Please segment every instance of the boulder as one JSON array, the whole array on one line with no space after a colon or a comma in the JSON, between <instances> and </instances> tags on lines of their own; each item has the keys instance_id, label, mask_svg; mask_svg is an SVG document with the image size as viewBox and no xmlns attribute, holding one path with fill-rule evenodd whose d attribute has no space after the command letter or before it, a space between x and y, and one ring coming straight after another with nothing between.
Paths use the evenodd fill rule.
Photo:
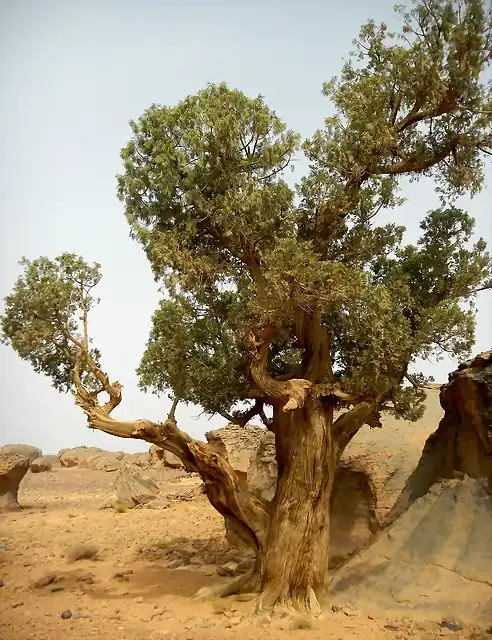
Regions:
<instances>
[{"instance_id":1,"label":"boulder","mask_svg":"<svg viewBox=\"0 0 492 640\"><path fill-rule=\"evenodd\" d=\"M0 454L0 511L12 511L20 508L18 500L18 492L20 484L29 467L29 458L12 452L11 454Z\"/></svg>"},{"instance_id":2,"label":"boulder","mask_svg":"<svg viewBox=\"0 0 492 640\"><path fill-rule=\"evenodd\" d=\"M128 454L124 453L123 462L143 468L149 467L150 462L149 457L149 453L136 453Z\"/></svg>"},{"instance_id":3,"label":"boulder","mask_svg":"<svg viewBox=\"0 0 492 640\"><path fill-rule=\"evenodd\" d=\"M100 451L102 452L86 459L79 465L89 469L105 471L109 472L116 471L121 467L124 456L124 452L114 452Z\"/></svg>"},{"instance_id":4,"label":"boulder","mask_svg":"<svg viewBox=\"0 0 492 640\"><path fill-rule=\"evenodd\" d=\"M267 500L272 500L275 494L277 479L277 469L274 434L267 430L262 430L258 447L253 453L251 457L247 472L247 481L249 488Z\"/></svg>"},{"instance_id":5,"label":"boulder","mask_svg":"<svg viewBox=\"0 0 492 640\"><path fill-rule=\"evenodd\" d=\"M59 460L57 456L51 455L53 456L42 456L33 461L30 465L30 469L32 473L39 473L43 472L50 471L55 467L61 466Z\"/></svg>"},{"instance_id":6,"label":"boulder","mask_svg":"<svg viewBox=\"0 0 492 640\"><path fill-rule=\"evenodd\" d=\"M440 401L444 414L436 431L427 439L420 461L406 483L388 517L390 523L405 512L416 499L425 495L434 483L444 479L467 476L478 480L484 479L492 494L492 351L487 351L460 365L457 370L449 375L448 383L442 386L440 393Z\"/></svg>"},{"instance_id":7,"label":"boulder","mask_svg":"<svg viewBox=\"0 0 492 640\"><path fill-rule=\"evenodd\" d=\"M27 458L31 462L36 459L42 456L42 451L38 448L30 445L20 444L8 444L0 447L0 454L15 454L20 455Z\"/></svg>"},{"instance_id":8,"label":"boulder","mask_svg":"<svg viewBox=\"0 0 492 640\"><path fill-rule=\"evenodd\" d=\"M164 468L179 469L183 468L184 465L178 457L172 453L154 445L151 445L148 456L149 458L149 463L153 466L158 467L163 466Z\"/></svg>"},{"instance_id":9,"label":"boulder","mask_svg":"<svg viewBox=\"0 0 492 640\"><path fill-rule=\"evenodd\" d=\"M462 623L491 625L492 617L492 557L490 539L492 528L492 498L485 479L477 480L465 476L462 480L446 480L434 484L425 495L415 500L404 513L374 539L365 549L349 560L334 574L330 586L331 602L333 606L352 605L364 615L384 610L385 616L400 618L413 616L430 620L458 620Z\"/></svg>"},{"instance_id":10,"label":"boulder","mask_svg":"<svg viewBox=\"0 0 492 640\"><path fill-rule=\"evenodd\" d=\"M268 438L269 433L265 428L254 425L247 425L243 427L230 423L226 427L208 432L205 435L207 441L221 456L225 454L234 470L247 474L249 468L251 459L256 453L257 448L264 437Z\"/></svg>"},{"instance_id":11,"label":"boulder","mask_svg":"<svg viewBox=\"0 0 492 640\"><path fill-rule=\"evenodd\" d=\"M73 448L61 450L58 454L58 456L62 467L68 467L86 466L88 460L98 454L105 453L103 450L97 447L91 447L82 446Z\"/></svg>"},{"instance_id":12,"label":"boulder","mask_svg":"<svg viewBox=\"0 0 492 640\"><path fill-rule=\"evenodd\" d=\"M117 503L126 507L131 508L149 503L151 501L156 499L159 493L159 487L149 475L144 475L139 467L124 463L118 472L115 483L116 495L116 499Z\"/></svg>"}]
</instances>

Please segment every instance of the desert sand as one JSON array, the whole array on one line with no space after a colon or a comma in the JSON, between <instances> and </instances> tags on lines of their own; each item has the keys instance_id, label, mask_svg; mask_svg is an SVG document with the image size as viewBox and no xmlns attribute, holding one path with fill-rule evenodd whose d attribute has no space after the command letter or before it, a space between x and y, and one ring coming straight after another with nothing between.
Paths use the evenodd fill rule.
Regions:
<instances>
[{"instance_id":1,"label":"desert sand","mask_svg":"<svg viewBox=\"0 0 492 640\"><path fill-rule=\"evenodd\" d=\"M229 563L248 562L249 558L225 543L223 520L197 490L192 500L174 500L164 509L139 508L118 512L114 507L114 473L80 468L58 468L46 473L27 473L18 495L23 510L1 514L0 532L0 637L4 640L52 640L88 638L110 640L183 640L272 638L319 639L324 638L377 640L403 638L490 638L469 624L441 626L442 621L426 619L425 612L416 616L404 610L397 616L388 617L383 610L361 611L340 603L311 624L288 611L278 611L272 616L252 617L253 602L231 598L214 602L197 602L191 598L199 588L232 578L218 576ZM199 477L166 470L164 493L200 485ZM81 550L97 556L73 561ZM68 610L72 616L65 619L60 616Z\"/></svg>"}]
</instances>

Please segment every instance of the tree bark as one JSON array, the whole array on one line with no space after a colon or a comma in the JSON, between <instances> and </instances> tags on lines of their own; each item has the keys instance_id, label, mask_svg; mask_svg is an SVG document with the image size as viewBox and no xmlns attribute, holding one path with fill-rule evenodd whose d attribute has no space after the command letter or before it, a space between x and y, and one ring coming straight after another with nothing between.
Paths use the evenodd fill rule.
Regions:
<instances>
[{"instance_id":1,"label":"tree bark","mask_svg":"<svg viewBox=\"0 0 492 640\"><path fill-rule=\"evenodd\" d=\"M301 408L291 412L274 411L274 421L276 429L276 442L279 476L273 511L265 547L259 549L259 587L261 594L258 605L260 609L283 603L291 604L297 609L318 615L325 590L328 568L330 520L330 501L334 478L339 459L339 451L332 435L333 407L327 400L311 399Z\"/></svg>"}]
</instances>

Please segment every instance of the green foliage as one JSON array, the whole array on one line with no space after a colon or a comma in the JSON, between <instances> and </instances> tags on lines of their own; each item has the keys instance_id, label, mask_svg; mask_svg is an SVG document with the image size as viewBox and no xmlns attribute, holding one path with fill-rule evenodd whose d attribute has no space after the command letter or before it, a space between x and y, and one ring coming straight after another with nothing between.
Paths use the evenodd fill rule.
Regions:
<instances>
[{"instance_id":1,"label":"green foliage","mask_svg":"<svg viewBox=\"0 0 492 640\"><path fill-rule=\"evenodd\" d=\"M273 246L280 234L293 233L292 204L293 194L281 177L297 149L299 139L268 108L261 97L250 99L239 91L229 89L222 84L217 86L211 85L195 96L191 96L172 108L153 105L137 122L131 123L134 138L122 151L125 174L119 177L119 195L125 201L127 216L134 235L145 247L156 274L164 278L170 269L179 274L183 286L192 287L209 280L236 276L238 255L246 246L251 255Z\"/></svg>"},{"instance_id":2,"label":"green foliage","mask_svg":"<svg viewBox=\"0 0 492 640\"><path fill-rule=\"evenodd\" d=\"M166 295L154 315L149 342L138 371L142 387L160 393L169 389L180 399L202 405L207 412L228 411L250 393L254 385L250 375L251 335L259 339L266 327L277 327L268 352L267 371L273 376L308 377L316 383L338 378L347 390L379 397L394 414L416 419L422 411L422 393L407 383L407 370L418 358L467 355L474 342L474 297L478 290L492 287L492 264L483 239L472 245L473 219L453 205L454 199L466 193L473 195L483 186L483 159L492 152L492 92L482 81L491 59L492 13L483 0L419 0L408 10L398 9L404 25L400 34L371 21L361 28L352 60L345 63L339 78L326 83L323 90L336 111L302 148L310 163L309 172L293 190L283 177L300 148L300 137L288 129L261 97L251 98L223 84L210 86L172 107L153 105L131 126L133 136L121 153L124 169L117 186L133 236L143 245L157 279L161 281ZM95 284L100 273L67 254L52 262L42 258L26 266L7 304L2 324L5 341L38 370L50 375L57 389L70 387L76 341L85 340L79 317L94 301L76 291L81 272ZM416 180L423 176L432 177L443 206L427 214L417 246L401 246L405 227L398 223L376 226L378 212L399 207L401 179Z\"/></svg>"},{"instance_id":3,"label":"green foliage","mask_svg":"<svg viewBox=\"0 0 492 640\"><path fill-rule=\"evenodd\" d=\"M41 372L48 376L57 390L64 392L71 390L73 383L73 368L85 341L83 323L84 313L88 313L98 301L90 293L100 280L100 264L90 265L74 254L65 253L53 260L43 257L30 261L24 258L20 262L24 271L18 278L11 294L5 298L5 311L1 318L2 342L12 347L21 358L30 362L36 372ZM87 388L94 388L95 382L82 363L82 378ZM91 349L87 346L94 360L98 362L100 355L96 349Z\"/></svg>"},{"instance_id":4,"label":"green foliage","mask_svg":"<svg viewBox=\"0 0 492 640\"><path fill-rule=\"evenodd\" d=\"M270 347L269 374L302 376L305 358L315 349L315 335L307 336L299 329L315 317L329 341L333 370L348 389L385 395L396 414L416 418L421 410L422 395L404 381L407 369L417 358L449 353L458 358L467 354L474 341L473 298L477 289L490 286L490 260L482 240L467 249L474 223L468 215L448 204L450 199L480 190L483 182L483 159L491 150L492 104L490 88L481 83L491 56L491 14L480 0L424 0L407 11L399 9L404 24L401 34L389 33L387 27L370 22L362 27L352 61L345 63L340 78L325 84L324 92L335 107L335 115L302 146L311 167L294 194L281 177L297 149L298 139L259 98L251 99L225 85L212 86L170 108L153 106L132 126L133 138L123 150L124 172L119 178L119 192L135 237L144 245L155 273L170 293L155 315L150 340L139 371L143 386L160 392L170 386L180 397L200 404L209 411L232 407L250 388L244 337L274 320L280 328ZM401 177L431 176L443 198L443 207L429 214L422 226L423 236L416 247L402 247L403 225L374 226L374 218L381 209L397 207L402 201L398 194Z\"/></svg>"}]
</instances>

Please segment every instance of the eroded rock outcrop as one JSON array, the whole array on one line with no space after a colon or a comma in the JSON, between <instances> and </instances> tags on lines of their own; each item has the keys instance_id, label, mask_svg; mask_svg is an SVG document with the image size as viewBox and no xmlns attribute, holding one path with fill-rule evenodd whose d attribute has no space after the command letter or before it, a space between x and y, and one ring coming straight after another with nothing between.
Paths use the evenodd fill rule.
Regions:
<instances>
[{"instance_id":1,"label":"eroded rock outcrop","mask_svg":"<svg viewBox=\"0 0 492 640\"><path fill-rule=\"evenodd\" d=\"M0 454L0 511L12 511L20 508L18 500L18 494L19 486L29 467L29 459L23 455L12 453L10 454Z\"/></svg>"},{"instance_id":2,"label":"eroded rock outcrop","mask_svg":"<svg viewBox=\"0 0 492 640\"><path fill-rule=\"evenodd\" d=\"M462 480L448 480L434 484L424 496L416 499L405 513L374 538L374 542L337 571L331 583L332 604L351 605L364 614L384 610L385 615L408 616L410 602L412 616L441 620L448 619L475 623L492 621L492 548L490 542L492 527L492 497L486 486L486 480L477 480L466 477Z\"/></svg>"},{"instance_id":3,"label":"eroded rock outcrop","mask_svg":"<svg viewBox=\"0 0 492 640\"><path fill-rule=\"evenodd\" d=\"M389 523L400 515L417 499L426 494L430 487L438 480L466 476L477 479L485 478L492 492L492 351L487 351L460 365L456 371L450 374L448 383L441 388L440 401L444 414L436 431L427 439L420 461L411 475L388 517Z\"/></svg>"},{"instance_id":4,"label":"eroded rock outcrop","mask_svg":"<svg viewBox=\"0 0 492 640\"><path fill-rule=\"evenodd\" d=\"M58 453L58 457L62 466L65 467L70 467L85 466L88 460L96 455L104 454L103 450L97 447L92 447L81 446L67 449L63 449Z\"/></svg>"},{"instance_id":5,"label":"eroded rock outcrop","mask_svg":"<svg viewBox=\"0 0 492 640\"><path fill-rule=\"evenodd\" d=\"M158 468L161 467L173 469L183 469L183 464L179 458L173 454L155 445L151 445L148 456L150 465Z\"/></svg>"},{"instance_id":6,"label":"eroded rock outcrop","mask_svg":"<svg viewBox=\"0 0 492 640\"><path fill-rule=\"evenodd\" d=\"M440 401L444 414L437 429L427 440L420 460L386 519L387 527L376 535L367 547L338 571L332 581L333 603L352 604L362 612L384 610L386 614L408 615L408 602L412 602L412 614L428 618L453 619L475 623L492 621L492 548L490 542L492 521L492 351L488 351L459 366L440 391Z\"/></svg>"},{"instance_id":7,"label":"eroded rock outcrop","mask_svg":"<svg viewBox=\"0 0 492 640\"><path fill-rule=\"evenodd\" d=\"M43 455L41 449L30 445L20 444L7 444L0 447L0 455L6 454L4 455L15 454L20 455L25 457L31 462L36 459Z\"/></svg>"},{"instance_id":8,"label":"eroded rock outcrop","mask_svg":"<svg viewBox=\"0 0 492 640\"><path fill-rule=\"evenodd\" d=\"M53 468L60 467L61 464L57 456L51 455L46 456L42 456L34 460L30 465L30 471L33 473L38 473L51 471Z\"/></svg>"},{"instance_id":9,"label":"eroded rock outcrop","mask_svg":"<svg viewBox=\"0 0 492 640\"><path fill-rule=\"evenodd\" d=\"M226 427L208 432L205 435L208 443L223 455L226 455L232 467L243 475L241 476L245 481L250 464L251 458L255 453L264 435L269 433L266 429L255 425L247 425L243 427L230 423Z\"/></svg>"},{"instance_id":10,"label":"eroded rock outcrop","mask_svg":"<svg viewBox=\"0 0 492 640\"><path fill-rule=\"evenodd\" d=\"M159 487L150 476L145 474L138 467L128 464L124 464L118 472L115 483L116 495L117 503L128 508L145 505L159 496Z\"/></svg>"}]
</instances>

